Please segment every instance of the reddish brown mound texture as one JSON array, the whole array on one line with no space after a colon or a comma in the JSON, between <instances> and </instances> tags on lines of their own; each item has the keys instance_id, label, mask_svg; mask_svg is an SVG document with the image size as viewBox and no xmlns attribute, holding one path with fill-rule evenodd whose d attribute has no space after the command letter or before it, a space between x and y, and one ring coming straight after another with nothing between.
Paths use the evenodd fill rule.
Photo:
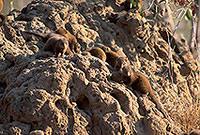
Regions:
<instances>
[{"instance_id":1,"label":"reddish brown mound texture","mask_svg":"<svg viewBox=\"0 0 200 135\"><path fill-rule=\"evenodd\" d=\"M65 0L34 0L21 11L13 10L8 16L7 24L0 28L0 134L29 134L33 135L38 134L42 135L61 134L80 134L105 135L128 134L146 135L146 133L154 135L175 134L182 132L180 129L163 117L149 97L137 97L135 91L122 84L114 82L110 78L112 72L103 61L95 57L78 54L56 58L50 52L43 52L43 48L44 44L40 38L33 35L22 33L22 31L26 30L44 33L48 33L54 30L60 26L64 26L75 36L82 47L82 51L98 43L104 44L121 55L129 58L134 70L143 73L149 79L153 89L166 110L172 112L176 111L174 106L183 106L187 103L191 103L194 96L199 96L197 82L193 79L198 77L198 64L193 58L187 46L177 41L172 46L171 61L173 80L176 87L172 87L169 80L168 75L167 55L168 45L164 36L165 31L161 30L162 26L151 18L151 13L145 12L143 17L133 11L122 14L113 22L108 21L109 16L123 10L120 4L126 0L116 1L92 0L80 1L76 3L78 10ZM187 83L187 79L192 81Z\"/></svg>"}]
</instances>

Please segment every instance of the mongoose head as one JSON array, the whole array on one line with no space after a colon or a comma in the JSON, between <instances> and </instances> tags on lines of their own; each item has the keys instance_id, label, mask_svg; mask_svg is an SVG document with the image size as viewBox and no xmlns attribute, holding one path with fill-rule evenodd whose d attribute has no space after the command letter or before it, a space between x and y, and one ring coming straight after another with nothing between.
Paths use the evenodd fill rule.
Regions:
<instances>
[{"instance_id":1,"label":"mongoose head","mask_svg":"<svg viewBox=\"0 0 200 135\"><path fill-rule=\"evenodd\" d=\"M58 57L63 56L65 56L63 55L67 52L70 53L66 50L69 49L69 43L66 41L62 39L59 39L56 44L55 48L53 49L55 49L54 52Z\"/></svg>"},{"instance_id":2,"label":"mongoose head","mask_svg":"<svg viewBox=\"0 0 200 135\"><path fill-rule=\"evenodd\" d=\"M108 47L104 45L103 44L100 48L105 52L111 51L112 50Z\"/></svg>"},{"instance_id":3,"label":"mongoose head","mask_svg":"<svg viewBox=\"0 0 200 135\"><path fill-rule=\"evenodd\" d=\"M113 80L117 82L127 84L125 85L130 85L132 84L133 72L132 68L128 59L124 57L119 57L118 59L117 57L116 63L114 67L114 71L111 77L112 79Z\"/></svg>"},{"instance_id":4,"label":"mongoose head","mask_svg":"<svg viewBox=\"0 0 200 135\"><path fill-rule=\"evenodd\" d=\"M73 35L67 30L63 27L62 26L58 28L55 32L67 38L70 45L71 51L74 53L80 53L81 51L81 46L74 35Z\"/></svg>"}]
</instances>

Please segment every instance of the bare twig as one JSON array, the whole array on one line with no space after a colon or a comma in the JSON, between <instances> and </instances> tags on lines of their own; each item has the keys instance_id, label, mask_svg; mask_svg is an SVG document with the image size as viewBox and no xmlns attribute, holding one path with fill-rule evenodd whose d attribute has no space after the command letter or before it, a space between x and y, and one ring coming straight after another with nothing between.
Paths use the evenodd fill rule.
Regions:
<instances>
[{"instance_id":1,"label":"bare twig","mask_svg":"<svg viewBox=\"0 0 200 135\"><path fill-rule=\"evenodd\" d=\"M196 39L196 25L195 20L193 15L192 17L192 32L191 39L190 48L194 54L195 52L196 54L196 50L197 51L195 47Z\"/></svg>"},{"instance_id":2,"label":"bare twig","mask_svg":"<svg viewBox=\"0 0 200 135\"><path fill-rule=\"evenodd\" d=\"M170 78L173 85L173 78L171 73L170 64L170 56L171 48L171 44L174 38L175 33L181 21L185 15L187 11L187 9L185 6L182 10L182 13L184 9L185 11L181 17L180 18L178 22L175 27L174 32L173 30L173 34L171 38L169 43L168 54L168 60L166 61L168 61L169 75Z\"/></svg>"},{"instance_id":3,"label":"bare twig","mask_svg":"<svg viewBox=\"0 0 200 135\"><path fill-rule=\"evenodd\" d=\"M197 46L197 52L200 57L199 52L200 54L200 0L197 1L197 7L198 5L197 9L198 7L197 12L197 19L198 17L197 24L197 32L196 34L197 38L196 36Z\"/></svg>"}]
</instances>

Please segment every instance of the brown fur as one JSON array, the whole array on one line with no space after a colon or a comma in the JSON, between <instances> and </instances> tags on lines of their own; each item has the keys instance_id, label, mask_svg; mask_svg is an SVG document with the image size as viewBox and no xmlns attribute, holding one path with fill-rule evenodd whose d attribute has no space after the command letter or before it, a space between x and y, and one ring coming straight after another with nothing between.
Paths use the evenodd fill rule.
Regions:
<instances>
[{"instance_id":1,"label":"brown fur","mask_svg":"<svg viewBox=\"0 0 200 135\"><path fill-rule=\"evenodd\" d=\"M114 68L114 71L111 77L111 79L119 83L123 83L127 85L128 86L130 86L132 84L133 72L132 68L128 59L124 57L118 57L116 60Z\"/></svg>"},{"instance_id":2,"label":"brown fur","mask_svg":"<svg viewBox=\"0 0 200 135\"><path fill-rule=\"evenodd\" d=\"M115 67L115 65L118 57L119 58L120 57L119 54L115 53L117 52L111 51L106 51L108 52L104 52L106 53L106 58L107 56L106 61L106 62L112 66L113 67Z\"/></svg>"},{"instance_id":3,"label":"brown fur","mask_svg":"<svg viewBox=\"0 0 200 135\"><path fill-rule=\"evenodd\" d=\"M149 93L153 101L156 105L159 110L163 113L164 117L169 119L170 120L171 120L167 113L166 112L163 108L159 101L155 95L154 91L152 90L151 85L148 79L142 74L138 72L133 72L133 76L132 81L133 82L131 86L132 86L133 90L137 90L138 91L142 94L147 94Z\"/></svg>"},{"instance_id":4,"label":"brown fur","mask_svg":"<svg viewBox=\"0 0 200 135\"><path fill-rule=\"evenodd\" d=\"M1 26L5 23L6 17L1 11L2 11L4 3L4 0L0 0L0 20L1 18L0 22L1 20L0 25Z\"/></svg>"},{"instance_id":5,"label":"brown fur","mask_svg":"<svg viewBox=\"0 0 200 135\"><path fill-rule=\"evenodd\" d=\"M106 48L103 48L107 50L105 53L106 53L106 62L112 66L114 71L113 72L111 78L112 80L117 82L119 83L123 83L129 86L129 84L130 86L132 82L131 80L132 76L132 72L133 72L129 61L126 57L122 57L117 53Z\"/></svg>"},{"instance_id":6,"label":"brown fur","mask_svg":"<svg viewBox=\"0 0 200 135\"><path fill-rule=\"evenodd\" d=\"M108 47L104 45L99 43L100 44L96 44L95 46L101 48L105 53L112 50Z\"/></svg>"},{"instance_id":7,"label":"brown fur","mask_svg":"<svg viewBox=\"0 0 200 135\"><path fill-rule=\"evenodd\" d=\"M47 42L48 39L55 36L61 35L66 38L66 39L69 43L70 48L73 53L80 53L80 45L77 40L75 36L73 35L68 31L64 28L62 27L58 28L55 32L54 34L54 32L47 34L37 33L29 31L23 31L26 33L35 35L41 37L43 40L43 42Z\"/></svg>"},{"instance_id":8,"label":"brown fur","mask_svg":"<svg viewBox=\"0 0 200 135\"><path fill-rule=\"evenodd\" d=\"M70 46L70 50L71 49L73 53L80 53L80 47L81 49L80 45L77 40L75 36L70 33L69 31L62 27L58 28L55 32L63 36L68 40Z\"/></svg>"},{"instance_id":9,"label":"brown fur","mask_svg":"<svg viewBox=\"0 0 200 135\"><path fill-rule=\"evenodd\" d=\"M101 48L97 47L92 47L89 51L89 53L93 56L97 57L103 61L105 62L106 60L106 54L105 53Z\"/></svg>"},{"instance_id":10,"label":"brown fur","mask_svg":"<svg viewBox=\"0 0 200 135\"><path fill-rule=\"evenodd\" d=\"M73 54L70 49L69 46L68 40L64 37L60 35L55 35L51 37L47 40L47 41L44 46L44 51L48 51L52 52L58 56L59 57L64 55L65 53L69 55Z\"/></svg>"}]
</instances>

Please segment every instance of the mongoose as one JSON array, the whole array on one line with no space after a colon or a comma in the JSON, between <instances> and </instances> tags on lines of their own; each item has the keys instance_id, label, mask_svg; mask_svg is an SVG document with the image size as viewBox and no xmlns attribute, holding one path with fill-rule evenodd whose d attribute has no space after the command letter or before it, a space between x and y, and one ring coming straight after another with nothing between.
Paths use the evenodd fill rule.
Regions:
<instances>
[{"instance_id":1,"label":"mongoose","mask_svg":"<svg viewBox=\"0 0 200 135\"><path fill-rule=\"evenodd\" d=\"M70 47L69 49L69 43L67 39L61 35L55 35L51 37L50 37L47 41L44 46L44 51L48 51L52 52L58 56L59 57L65 55L63 54L67 54L69 55L74 54L71 51Z\"/></svg>"},{"instance_id":2,"label":"mongoose","mask_svg":"<svg viewBox=\"0 0 200 135\"><path fill-rule=\"evenodd\" d=\"M28 31L24 31L25 33L32 34L42 37L42 38L45 43L44 47L44 51L48 51L52 52L58 56L59 58L59 56L63 56L65 53L71 55L69 54L73 54L69 46L69 43L67 39L63 36L59 34L55 33L50 33L46 35L44 34L36 33Z\"/></svg>"},{"instance_id":3,"label":"mongoose","mask_svg":"<svg viewBox=\"0 0 200 135\"><path fill-rule=\"evenodd\" d=\"M153 91L150 83L148 79L142 74L138 72L133 72L133 73L131 80L132 78L131 82L132 80L131 88L132 86L133 90L137 90L138 91L142 94L147 94L149 93L153 101L156 105L159 110L163 113L164 117L170 120L171 122L171 119L163 108L159 101L156 97L154 91Z\"/></svg>"},{"instance_id":4,"label":"mongoose","mask_svg":"<svg viewBox=\"0 0 200 135\"><path fill-rule=\"evenodd\" d=\"M80 45L77 40L75 36L73 35L68 31L64 28L62 27L61 27L56 30L54 31L56 32L52 32L48 34L34 33L36 32L27 31L23 31L26 33L35 35L41 37L43 40L43 42L47 42L47 40L53 36L56 36L61 35L65 37L69 43L70 48L73 53L80 53Z\"/></svg>"},{"instance_id":5,"label":"mongoose","mask_svg":"<svg viewBox=\"0 0 200 135\"><path fill-rule=\"evenodd\" d=\"M0 0L0 20L1 18L0 22L0 26L2 26L4 24L6 17L2 12L1 12L3 8L4 0Z\"/></svg>"},{"instance_id":6,"label":"mongoose","mask_svg":"<svg viewBox=\"0 0 200 135\"><path fill-rule=\"evenodd\" d=\"M70 45L70 49L71 49L73 53L80 53L81 46L80 45L77 40L75 36L70 33L69 31L62 27L58 28L55 32L62 35L63 36L67 39Z\"/></svg>"},{"instance_id":7,"label":"mongoose","mask_svg":"<svg viewBox=\"0 0 200 135\"><path fill-rule=\"evenodd\" d=\"M112 66L114 69L116 62L118 57L119 59L120 55L113 51L107 51L105 52L106 54L106 62Z\"/></svg>"},{"instance_id":8,"label":"mongoose","mask_svg":"<svg viewBox=\"0 0 200 135\"><path fill-rule=\"evenodd\" d=\"M109 48L103 48L109 51L105 51L106 57L106 62L112 66L113 70L113 72L111 78L112 80L120 83L123 83L129 86L132 82L130 81L132 77L132 71L133 73L129 60L125 57L121 56L117 53L108 49Z\"/></svg>"},{"instance_id":9,"label":"mongoose","mask_svg":"<svg viewBox=\"0 0 200 135\"><path fill-rule=\"evenodd\" d=\"M112 74L111 78L112 80L117 82L119 83L123 83L128 86L130 86L132 84L133 72L132 68L128 59L124 57L118 57L116 60L113 73Z\"/></svg>"},{"instance_id":10,"label":"mongoose","mask_svg":"<svg viewBox=\"0 0 200 135\"><path fill-rule=\"evenodd\" d=\"M102 49L98 47L93 47L89 50L87 51L93 56L97 57L103 61L105 62L106 60L106 55L104 51Z\"/></svg>"}]
</instances>

